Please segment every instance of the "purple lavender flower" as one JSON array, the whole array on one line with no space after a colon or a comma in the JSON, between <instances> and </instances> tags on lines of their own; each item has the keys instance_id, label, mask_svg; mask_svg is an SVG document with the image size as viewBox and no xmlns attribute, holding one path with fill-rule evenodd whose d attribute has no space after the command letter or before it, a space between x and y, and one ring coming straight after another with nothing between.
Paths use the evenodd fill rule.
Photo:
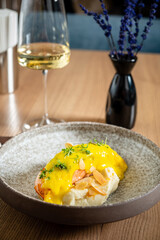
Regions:
<instances>
[{"instance_id":1,"label":"purple lavender flower","mask_svg":"<svg viewBox=\"0 0 160 240\"><path fill-rule=\"evenodd\" d=\"M137 43L137 41L139 33L139 22L140 20L143 16L142 11L145 6L143 2L143 0L125 0L125 6L124 15L121 19L121 22L119 34L119 38L117 42L118 44L118 50L116 49L114 41L112 35L112 27L109 22L109 17L108 12L103 1L104 0L99 0L103 13L103 15L88 11L84 6L80 4L80 6L84 13L92 17L101 28L104 32L104 35L108 38L111 51L110 55L111 54L114 55L118 58L120 58L126 55L130 58L134 57L141 49L145 40L146 40L148 35L150 31L151 26L153 25L153 21L156 17L156 14L158 6L160 0L152 0L152 2L150 10L149 19L147 22L141 35L142 40L140 44Z\"/></svg>"},{"instance_id":2,"label":"purple lavender flower","mask_svg":"<svg viewBox=\"0 0 160 240\"><path fill-rule=\"evenodd\" d=\"M116 55L116 50L114 41L112 35L111 30L112 32L112 27L109 22L109 18L107 9L105 7L105 3L104 5L103 0L99 0L101 4L101 7L103 11L103 15L88 11L81 3L80 6L84 13L90 16L93 16L93 18L96 22L101 28L104 32L104 34L107 38L109 42L109 44L111 51L115 53Z\"/></svg>"},{"instance_id":3,"label":"purple lavender flower","mask_svg":"<svg viewBox=\"0 0 160 240\"><path fill-rule=\"evenodd\" d=\"M93 12L89 12L84 6L80 4L81 9L85 12L84 13L90 16L93 16L93 18L102 29L103 30L104 30L106 35L106 32L109 38L110 36L112 27L111 26L109 23L109 19L107 18L108 19L107 22L105 22L101 14L97 15L99 14ZM108 14L104 4L101 4L103 10L105 11L103 12L106 18L106 15L108 18ZM103 0L98 0L101 2L103 2Z\"/></svg>"},{"instance_id":4,"label":"purple lavender flower","mask_svg":"<svg viewBox=\"0 0 160 240\"><path fill-rule=\"evenodd\" d=\"M145 6L145 5L142 1L138 3L137 12L137 13L134 18L135 26L135 33L134 34L136 38L138 37L139 33L139 21L143 16L142 11Z\"/></svg>"},{"instance_id":5,"label":"purple lavender flower","mask_svg":"<svg viewBox=\"0 0 160 240\"><path fill-rule=\"evenodd\" d=\"M139 1L137 0L126 0L125 3L126 7L124 12L124 16L122 17L121 22L119 38L118 43L119 48L118 55L121 56L122 56L127 53L125 52L127 51L128 56L131 57L134 55L135 46L137 42L137 38L139 30L138 25L136 20L135 22L136 14L136 8ZM136 22L136 31L137 32L133 33L133 26ZM126 45L126 39L128 40ZM122 40L124 41L119 41ZM126 46L126 50L125 48Z\"/></svg>"},{"instance_id":6,"label":"purple lavender flower","mask_svg":"<svg viewBox=\"0 0 160 240\"><path fill-rule=\"evenodd\" d=\"M147 38L147 36L150 31L151 26L153 25L153 21L156 17L156 15L155 15L157 11L159 0L154 0L152 4L151 5L149 17L149 21L147 22L145 27L144 28L142 35L141 33L142 40L140 45L137 45L137 49L136 54L142 49L144 42Z\"/></svg>"}]
</instances>

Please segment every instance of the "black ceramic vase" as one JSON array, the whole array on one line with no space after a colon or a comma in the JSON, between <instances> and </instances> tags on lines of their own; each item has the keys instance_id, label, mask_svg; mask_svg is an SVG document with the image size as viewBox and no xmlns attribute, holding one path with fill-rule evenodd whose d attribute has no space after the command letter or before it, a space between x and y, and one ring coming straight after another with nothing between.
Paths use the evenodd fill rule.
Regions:
<instances>
[{"instance_id":1,"label":"black ceramic vase","mask_svg":"<svg viewBox=\"0 0 160 240\"><path fill-rule=\"evenodd\" d=\"M114 56L110 56L112 62L116 70L116 74L115 74L110 86L107 99L106 110L106 123L111 124L119 126L130 129L133 128L136 119L137 105L136 89L135 86L131 72L137 60L137 57L128 60L126 56L119 60L115 57Z\"/></svg>"}]
</instances>

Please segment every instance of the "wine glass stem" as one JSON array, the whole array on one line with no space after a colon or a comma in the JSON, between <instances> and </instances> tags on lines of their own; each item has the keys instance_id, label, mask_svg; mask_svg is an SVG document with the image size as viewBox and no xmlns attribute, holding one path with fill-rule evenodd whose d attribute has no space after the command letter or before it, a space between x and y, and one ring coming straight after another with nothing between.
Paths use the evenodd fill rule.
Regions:
<instances>
[{"instance_id":1,"label":"wine glass stem","mask_svg":"<svg viewBox=\"0 0 160 240\"><path fill-rule=\"evenodd\" d=\"M47 84L48 70L44 70L42 71L44 80L43 82L44 84L44 115L43 116L44 120L47 120L48 118L48 108L47 93Z\"/></svg>"}]
</instances>

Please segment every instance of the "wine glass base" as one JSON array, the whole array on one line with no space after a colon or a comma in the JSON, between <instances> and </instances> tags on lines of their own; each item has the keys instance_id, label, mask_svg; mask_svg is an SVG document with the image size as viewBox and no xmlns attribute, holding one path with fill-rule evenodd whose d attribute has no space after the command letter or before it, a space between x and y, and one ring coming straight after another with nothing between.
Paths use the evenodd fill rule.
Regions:
<instances>
[{"instance_id":1,"label":"wine glass base","mask_svg":"<svg viewBox=\"0 0 160 240\"><path fill-rule=\"evenodd\" d=\"M44 118L40 119L36 119L31 121L27 123L24 123L22 127L22 131L24 132L37 128L44 126L53 124L57 123L61 123L65 122L64 120L53 118Z\"/></svg>"}]
</instances>

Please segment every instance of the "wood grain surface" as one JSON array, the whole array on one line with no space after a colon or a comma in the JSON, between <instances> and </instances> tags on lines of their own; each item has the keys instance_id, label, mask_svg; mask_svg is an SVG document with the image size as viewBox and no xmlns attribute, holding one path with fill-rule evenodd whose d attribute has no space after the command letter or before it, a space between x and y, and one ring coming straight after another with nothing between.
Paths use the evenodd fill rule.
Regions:
<instances>
[{"instance_id":1,"label":"wood grain surface","mask_svg":"<svg viewBox=\"0 0 160 240\"><path fill-rule=\"evenodd\" d=\"M62 119L66 121L88 121L105 122L105 108L108 88L115 72L106 52L92 51L83 51L73 50L72 52L70 64L63 69L50 71L48 79L48 100L49 116ZM136 216L119 222L82 227L78 226L62 226L42 221L23 214L17 211L0 200L0 240L15 240L19 239L34 240L38 240L42 239L47 240L82 240L156 240L160 240L160 202L147 211ZM41 72L34 70L20 68L19 77L19 86L14 94L10 94L0 95L0 136L13 136L21 132L21 127L24 122L41 117L43 113L43 84ZM160 55L144 54L140 54L136 65L133 71L133 76L136 86L138 98L138 112L135 126L132 131L138 132L147 137L160 146ZM0 138L0 142L5 141L5 138Z\"/></svg>"}]
</instances>

